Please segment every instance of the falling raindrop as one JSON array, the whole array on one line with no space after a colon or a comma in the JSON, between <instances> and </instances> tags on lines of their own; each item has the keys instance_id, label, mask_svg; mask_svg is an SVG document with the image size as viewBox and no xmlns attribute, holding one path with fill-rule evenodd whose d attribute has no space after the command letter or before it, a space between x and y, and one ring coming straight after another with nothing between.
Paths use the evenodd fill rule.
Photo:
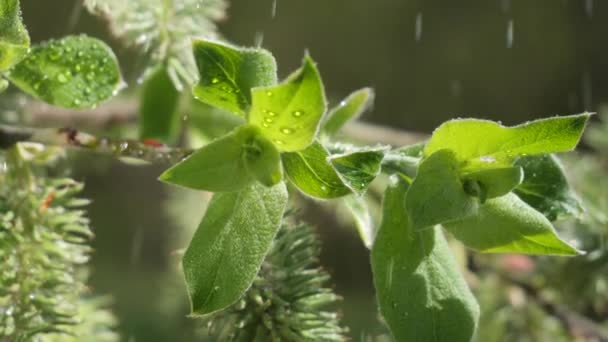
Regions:
<instances>
[{"instance_id":1,"label":"falling raindrop","mask_svg":"<svg viewBox=\"0 0 608 342\"><path fill-rule=\"evenodd\" d=\"M513 44L514 36L514 23L512 19L511 18L508 22L507 29L506 37L507 43L507 48L512 48Z\"/></svg>"},{"instance_id":2,"label":"falling raindrop","mask_svg":"<svg viewBox=\"0 0 608 342\"><path fill-rule=\"evenodd\" d=\"M276 17L277 9L277 0L273 0L271 11L271 18L275 19L274 18Z\"/></svg>"},{"instance_id":3,"label":"falling raindrop","mask_svg":"<svg viewBox=\"0 0 608 342\"><path fill-rule=\"evenodd\" d=\"M593 15L594 4L593 0L585 0L585 9L587 16L591 18Z\"/></svg>"},{"instance_id":4,"label":"falling raindrop","mask_svg":"<svg viewBox=\"0 0 608 342\"><path fill-rule=\"evenodd\" d=\"M422 23L423 18L422 16L422 12L418 12L416 16L415 25L415 39L417 42L420 41L422 33L422 27L423 21Z\"/></svg>"},{"instance_id":5,"label":"falling raindrop","mask_svg":"<svg viewBox=\"0 0 608 342\"><path fill-rule=\"evenodd\" d=\"M503 12L504 13L509 13L511 8L511 0L500 0L501 9Z\"/></svg>"},{"instance_id":6,"label":"falling raindrop","mask_svg":"<svg viewBox=\"0 0 608 342\"><path fill-rule=\"evenodd\" d=\"M585 71L582 76L581 84L582 86L582 95L584 110L588 111L593 109L592 108L592 82L591 75L589 71Z\"/></svg>"},{"instance_id":7,"label":"falling raindrop","mask_svg":"<svg viewBox=\"0 0 608 342\"><path fill-rule=\"evenodd\" d=\"M262 47L264 39L264 33L261 31L257 31L255 32L254 41L254 46L258 48Z\"/></svg>"},{"instance_id":8,"label":"falling raindrop","mask_svg":"<svg viewBox=\"0 0 608 342\"><path fill-rule=\"evenodd\" d=\"M457 98L461 96L462 92L462 84L460 80L452 80L450 86L451 93L453 97Z\"/></svg>"}]
</instances>

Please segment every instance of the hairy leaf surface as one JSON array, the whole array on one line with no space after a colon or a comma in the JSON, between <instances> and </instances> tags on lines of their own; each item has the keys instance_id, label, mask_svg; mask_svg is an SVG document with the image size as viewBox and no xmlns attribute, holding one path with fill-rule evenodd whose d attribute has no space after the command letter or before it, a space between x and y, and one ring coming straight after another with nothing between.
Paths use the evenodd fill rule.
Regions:
<instances>
[{"instance_id":1,"label":"hairy leaf surface","mask_svg":"<svg viewBox=\"0 0 608 342\"><path fill-rule=\"evenodd\" d=\"M255 183L239 192L223 193L215 194L209 205L204 217L186 251L182 262L187 286L191 301L193 314L205 315L223 309L236 302L251 285L280 226L287 201L287 192L284 182L270 188Z\"/></svg>"},{"instance_id":2,"label":"hairy leaf surface","mask_svg":"<svg viewBox=\"0 0 608 342\"><path fill-rule=\"evenodd\" d=\"M413 225L413 229L420 229L472 215L476 213L478 206L477 198L466 193L461 178L455 153L450 150L444 149L434 153L421 163L416 176L408 192L406 200L406 208Z\"/></svg>"},{"instance_id":3,"label":"hairy leaf surface","mask_svg":"<svg viewBox=\"0 0 608 342\"><path fill-rule=\"evenodd\" d=\"M363 194L369 185L379 174L381 170L381 165L386 151L385 147L376 149L363 150L346 154L330 156L329 160L345 184L358 194Z\"/></svg>"},{"instance_id":4,"label":"hairy leaf surface","mask_svg":"<svg viewBox=\"0 0 608 342\"><path fill-rule=\"evenodd\" d=\"M29 35L25 27L22 22L20 8L19 0L2 0L0 3L0 72L6 71L22 60L28 52L30 41Z\"/></svg>"},{"instance_id":5,"label":"hairy leaf surface","mask_svg":"<svg viewBox=\"0 0 608 342\"><path fill-rule=\"evenodd\" d=\"M371 107L373 106L374 99L375 95L373 89L369 88L363 88L352 93L337 106L328 113L327 118L322 125L322 133L328 136L334 135L348 122L357 118Z\"/></svg>"},{"instance_id":6,"label":"hairy leaf surface","mask_svg":"<svg viewBox=\"0 0 608 342\"><path fill-rule=\"evenodd\" d=\"M276 86L255 88L252 92L252 107L249 116L249 122L262 128L262 133L275 144L280 151L291 152L303 150L311 144L315 138L320 121L326 109L326 102L323 85L318 70L310 57L306 56L302 67L291 75L282 83Z\"/></svg>"},{"instance_id":7,"label":"hairy leaf surface","mask_svg":"<svg viewBox=\"0 0 608 342\"><path fill-rule=\"evenodd\" d=\"M352 192L343 182L334 168L328 160L328 153L320 143L315 142L304 150L296 152L286 153L281 155L286 174L299 190L313 197L320 198L334 198L344 196Z\"/></svg>"},{"instance_id":8,"label":"hairy leaf surface","mask_svg":"<svg viewBox=\"0 0 608 342\"><path fill-rule=\"evenodd\" d=\"M519 158L515 164L523 168L525 175L523 182L515 189L515 193L528 204L543 214L551 221L574 216L580 216L583 212L582 205L577 197L570 188L562 167L556 156L552 155L541 155L537 156L528 156Z\"/></svg>"},{"instance_id":9,"label":"hairy leaf surface","mask_svg":"<svg viewBox=\"0 0 608 342\"><path fill-rule=\"evenodd\" d=\"M251 89L255 87L270 86L276 84L277 80L275 59L268 51L261 49L241 49L215 42L204 40L193 40L193 51L199 72L199 81L193 88L193 95L201 101L210 105L244 116L251 103Z\"/></svg>"},{"instance_id":10,"label":"hairy leaf surface","mask_svg":"<svg viewBox=\"0 0 608 342\"><path fill-rule=\"evenodd\" d=\"M477 215L465 218L456 222L442 224L445 228L468 247L481 252L494 253L514 253L548 255L575 255L579 253L576 249L559 238L550 221L544 216L521 200L517 195L511 193L504 196L489 200L480 207Z\"/></svg>"},{"instance_id":11,"label":"hairy leaf surface","mask_svg":"<svg viewBox=\"0 0 608 342\"><path fill-rule=\"evenodd\" d=\"M80 36L69 36L60 40L52 40L33 47L27 57L10 71L9 78L13 83L27 93L50 104L68 108L91 108L113 96L120 88L122 81L117 60L111 49L103 41L82 35Z\"/></svg>"},{"instance_id":12,"label":"hairy leaf surface","mask_svg":"<svg viewBox=\"0 0 608 342\"><path fill-rule=\"evenodd\" d=\"M373 247L371 256L374 281L380 309L396 341L433 341L468 342L473 338L479 317L479 307L462 276L458 271L458 267L441 231L436 228L419 231L410 226L408 217L404 207L407 186L403 181L390 186L386 191L383 204L383 220Z\"/></svg>"}]
</instances>

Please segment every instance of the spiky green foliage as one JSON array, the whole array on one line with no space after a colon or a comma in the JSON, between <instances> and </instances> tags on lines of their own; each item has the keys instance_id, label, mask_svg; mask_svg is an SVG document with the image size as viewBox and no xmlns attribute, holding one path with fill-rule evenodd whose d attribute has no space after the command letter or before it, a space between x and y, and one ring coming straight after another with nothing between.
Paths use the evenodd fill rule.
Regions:
<instances>
[{"instance_id":1,"label":"spiky green foliage","mask_svg":"<svg viewBox=\"0 0 608 342\"><path fill-rule=\"evenodd\" d=\"M209 333L217 341L345 341L346 329L340 326L338 313L327 311L327 306L335 305L339 298L330 288L325 287L330 278L329 274L316 265L320 248L319 241L311 226L284 224L277 236L254 283L240 301L224 311L212 316L209 322Z\"/></svg>"},{"instance_id":2,"label":"spiky green foliage","mask_svg":"<svg viewBox=\"0 0 608 342\"><path fill-rule=\"evenodd\" d=\"M102 309L103 303L89 297L88 290L83 282L86 278L86 270L82 266L88 261L91 250L88 244L93 235L89 227L89 222L81 208L89 202L76 196L84 186L70 179L50 177L43 165L56 158L56 151L31 144L18 144L17 146L0 154L0 259L2 263L0 280L0 341L79 341L83 340L108 341L116 340L117 336L111 331L116 322L110 313Z\"/></svg>"},{"instance_id":3,"label":"spiky green foliage","mask_svg":"<svg viewBox=\"0 0 608 342\"><path fill-rule=\"evenodd\" d=\"M85 0L84 4L91 13L104 17L108 22L111 32L127 45L132 45L138 48L147 59L146 64L148 70L160 64L165 64L169 76L179 91L183 86L193 84L197 78L197 71L190 47L192 37L216 38L217 34L215 22L223 18L225 14L226 4L225 0Z\"/></svg>"}]
</instances>

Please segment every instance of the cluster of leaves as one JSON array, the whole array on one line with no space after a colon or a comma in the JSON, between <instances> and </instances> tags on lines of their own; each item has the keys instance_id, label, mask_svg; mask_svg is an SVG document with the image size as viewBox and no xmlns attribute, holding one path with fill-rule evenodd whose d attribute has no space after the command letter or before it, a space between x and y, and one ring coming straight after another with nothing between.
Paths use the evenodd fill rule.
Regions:
<instances>
[{"instance_id":1,"label":"cluster of leaves","mask_svg":"<svg viewBox=\"0 0 608 342\"><path fill-rule=\"evenodd\" d=\"M83 265L87 262L91 249L88 244L93 235L89 227L89 222L81 208L89 201L76 197L83 185L67 178L52 178L47 175L45 166L57 157L57 151L30 144L20 144L1 154L0 191L0 257L3 267L0 277L0 339L11 341L31 340L38 341L75 341L85 339L100 341L113 341L118 339L112 330L116 321L110 313L104 310L105 300L91 297L83 282L87 276Z\"/></svg>"},{"instance_id":2,"label":"cluster of leaves","mask_svg":"<svg viewBox=\"0 0 608 342\"><path fill-rule=\"evenodd\" d=\"M59 40L53 40L30 47L29 35L22 22L18 0L7 0L0 3L0 71L3 77L1 85L3 91L8 85L8 80L25 92L48 103L69 108L91 108L115 94L122 84L122 80L115 55L107 45L99 40L85 36L69 36Z\"/></svg>"},{"instance_id":3,"label":"cluster of leaves","mask_svg":"<svg viewBox=\"0 0 608 342\"><path fill-rule=\"evenodd\" d=\"M310 226L284 223L263 263L258 275L250 288L238 302L227 309L211 317L208 326L209 333L219 341L343 341L345 329L340 327L337 313L322 311L327 306L335 305L338 298L331 289L322 287L329 279L329 275L316 265L320 247L318 239Z\"/></svg>"},{"instance_id":4,"label":"cluster of leaves","mask_svg":"<svg viewBox=\"0 0 608 342\"><path fill-rule=\"evenodd\" d=\"M471 119L452 120L440 126L426 143L390 150L386 147L354 147L333 142L332 136L350 119L361 113L369 104L372 94L366 89L353 94L325 118L326 102L321 79L312 58L305 56L302 67L281 83L277 83L275 62L271 54L261 49L243 49L211 41L197 40L192 44L201 78L192 90L197 99L242 118L243 123L161 174L160 180L189 188L216 192L205 215L184 256L183 265L194 314L206 315L223 309L239 300L252 283L280 225L282 214L287 202L285 178L304 194L321 199L344 197L350 208L364 209L362 198L371 182L383 171L393 177L384 197L382 223L377 233L364 224L358 224L363 241L372 248L372 265L380 309L397 340L446 339L464 341L473 338L479 316L478 305L458 270L439 225L472 250L488 253L516 253L550 255L579 255L578 249L558 237L551 221L564 216L577 215L581 207L571 192L555 157L548 154L572 150L578 142L589 116L585 114L540 120L513 127L506 127L494 122Z\"/></svg>"},{"instance_id":5,"label":"cluster of leaves","mask_svg":"<svg viewBox=\"0 0 608 342\"><path fill-rule=\"evenodd\" d=\"M200 37L213 38L217 35L215 22L224 18L227 5L224 0L132 0L128 1L116 0L85 0L84 4L89 11L106 19L113 34L127 44L136 47L146 59L143 64L149 68L145 74L162 73L164 77L168 77L176 89L181 91L184 87L193 84L197 78L197 72L193 57L190 51L191 37Z\"/></svg>"}]
</instances>

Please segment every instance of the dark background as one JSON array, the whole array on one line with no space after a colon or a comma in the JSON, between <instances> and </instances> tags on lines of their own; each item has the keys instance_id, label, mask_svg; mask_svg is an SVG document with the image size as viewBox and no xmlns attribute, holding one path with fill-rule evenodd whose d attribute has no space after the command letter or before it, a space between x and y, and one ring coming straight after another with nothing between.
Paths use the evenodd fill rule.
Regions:
<instances>
[{"instance_id":1,"label":"dark background","mask_svg":"<svg viewBox=\"0 0 608 342\"><path fill-rule=\"evenodd\" d=\"M231 3L228 17L219 27L228 40L241 45L254 45L257 37L263 36L263 46L276 55L282 77L297 68L306 48L318 63L327 88L328 97L335 103L351 91L364 86L373 86L377 93L375 110L365 115L364 120L406 129L427 132L449 118L470 116L499 120L508 125L534 118L597 110L608 96L607 32L608 2L587 0L538 0L534 1L442 0L276 0L276 17L271 17L273 0L236 0ZM178 259L173 252L187 241L189 235L167 210L168 198L195 197L192 193L175 193L155 180L162 169L155 167L135 167L98 156L79 156L80 163L76 170L77 178L87 183L85 196L94 200L89 210L96 235L92 283L93 291L112 295L125 340L152 341L190 340L191 322L183 319L188 309L180 286L181 276L173 269ZM317 222L324 242L323 264L334 276L337 291L344 296L345 321L351 326L353 340L358 341L370 333L378 331L367 251L363 248L351 228L341 229L328 218L312 217L310 221ZM119 56L127 79L135 80L133 51L124 48L107 34L103 22L84 13L74 17L75 0L22 0L24 18L34 42L61 37L72 32L84 32L110 42ZM202 215L201 206L194 205L187 218L195 225Z\"/></svg>"}]
</instances>

